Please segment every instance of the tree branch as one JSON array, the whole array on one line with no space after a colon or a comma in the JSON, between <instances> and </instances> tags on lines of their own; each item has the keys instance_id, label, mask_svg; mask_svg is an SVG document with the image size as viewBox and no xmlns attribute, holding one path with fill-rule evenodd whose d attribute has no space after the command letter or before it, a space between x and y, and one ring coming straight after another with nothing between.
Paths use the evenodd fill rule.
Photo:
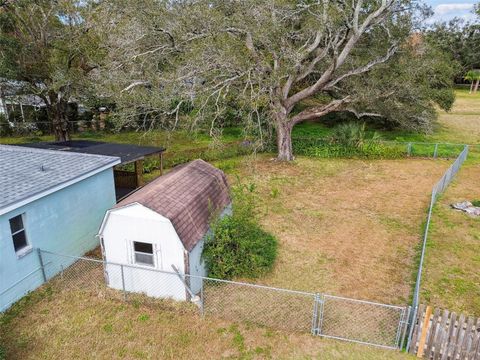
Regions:
<instances>
[{"instance_id":1,"label":"tree branch","mask_svg":"<svg viewBox=\"0 0 480 360\"><path fill-rule=\"evenodd\" d=\"M140 81L135 81L126 87L122 90L121 89L121 93L128 91L136 87L141 86L147 86L151 83L148 81L144 81L138 80Z\"/></svg>"},{"instance_id":2,"label":"tree branch","mask_svg":"<svg viewBox=\"0 0 480 360\"><path fill-rule=\"evenodd\" d=\"M332 80L325 85L324 89L329 89L336 85L337 83L346 78L355 75L361 74L367 72L373 68L374 66L385 62L393 56L398 48L397 45L392 45L385 55L373 60L367 64L363 66L350 71Z\"/></svg>"},{"instance_id":3,"label":"tree branch","mask_svg":"<svg viewBox=\"0 0 480 360\"><path fill-rule=\"evenodd\" d=\"M289 122L293 125L295 125L306 120L316 119L329 113L335 111L339 110L341 106L351 101L350 96L347 96L341 99L333 100L329 103L323 106L315 106L307 109L295 115Z\"/></svg>"}]
</instances>

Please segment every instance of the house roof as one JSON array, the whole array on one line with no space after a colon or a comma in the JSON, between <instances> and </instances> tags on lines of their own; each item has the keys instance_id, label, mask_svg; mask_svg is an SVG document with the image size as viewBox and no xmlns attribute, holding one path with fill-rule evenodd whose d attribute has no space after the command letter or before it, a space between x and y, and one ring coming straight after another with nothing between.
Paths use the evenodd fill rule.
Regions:
<instances>
[{"instance_id":1,"label":"house roof","mask_svg":"<svg viewBox=\"0 0 480 360\"><path fill-rule=\"evenodd\" d=\"M49 150L28 148L19 146L0 145L0 215L4 214L35 200L73 184L120 163L120 158L103 156L55 151Z\"/></svg>"},{"instance_id":2,"label":"house roof","mask_svg":"<svg viewBox=\"0 0 480 360\"><path fill-rule=\"evenodd\" d=\"M167 174L152 181L117 204L116 208L135 203L139 203L167 218L171 221L186 250L190 251L202 239L209 229L209 224L212 213L223 210L230 202L228 183L224 173L203 160L195 160L189 163L176 167Z\"/></svg>"},{"instance_id":3,"label":"house roof","mask_svg":"<svg viewBox=\"0 0 480 360\"><path fill-rule=\"evenodd\" d=\"M163 153L165 149L161 147L145 146L141 146L130 144L124 144L85 140L69 140L71 141L57 142L42 142L23 144L21 145L28 147L81 153L111 156L117 156L121 158L121 163L124 164L130 163L134 161L143 159L147 156Z\"/></svg>"}]
</instances>

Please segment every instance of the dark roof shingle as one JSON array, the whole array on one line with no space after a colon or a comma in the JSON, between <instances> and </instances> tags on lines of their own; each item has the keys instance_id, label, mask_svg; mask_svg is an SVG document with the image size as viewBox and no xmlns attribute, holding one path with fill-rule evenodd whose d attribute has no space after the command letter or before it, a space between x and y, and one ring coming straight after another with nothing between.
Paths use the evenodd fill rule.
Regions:
<instances>
[{"instance_id":1,"label":"dark roof shingle","mask_svg":"<svg viewBox=\"0 0 480 360\"><path fill-rule=\"evenodd\" d=\"M171 221L180 239L188 251L192 250L195 245L202 239L208 230L211 215L224 209L230 202L228 183L224 173L203 160L195 160L184 165L178 166L167 174L156 179L118 203L116 207L120 207L137 202L167 218Z\"/></svg>"}]
</instances>

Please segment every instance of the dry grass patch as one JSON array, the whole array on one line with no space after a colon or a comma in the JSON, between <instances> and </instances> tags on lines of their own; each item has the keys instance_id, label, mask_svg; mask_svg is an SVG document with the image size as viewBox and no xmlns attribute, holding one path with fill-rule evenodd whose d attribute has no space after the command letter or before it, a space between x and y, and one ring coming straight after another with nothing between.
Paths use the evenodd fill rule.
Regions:
<instances>
[{"instance_id":1,"label":"dry grass patch","mask_svg":"<svg viewBox=\"0 0 480 360\"><path fill-rule=\"evenodd\" d=\"M480 144L480 94L468 94L468 91L457 91L455 104L450 112L445 112L441 111L439 117L439 123L440 127L438 137L447 142L453 142L473 144Z\"/></svg>"},{"instance_id":2,"label":"dry grass patch","mask_svg":"<svg viewBox=\"0 0 480 360\"><path fill-rule=\"evenodd\" d=\"M315 291L389 303L406 304L410 293L414 268L415 249L420 240L421 227L432 187L449 165L449 161L413 160L377 161L316 159L300 158L293 164L280 164L263 156L245 163L240 171L243 181L257 183L263 211L262 222L266 229L277 236L280 243L278 259L273 272L258 281L270 285L308 291Z\"/></svg>"},{"instance_id":3,"label":"dry grass patch","mask_svg":"<svg viewBox=\"0 0 480 360\"><path fill-rule=\"evenodd\" d=\"M480 218L473 218L464 213L455 211L449 207L451 203L462 201L480 199L480 189L479 185L480 173L480 163L472 161L466 164L460 171L454 181L438 201L433 214L426 256L424 275L422 285L422 300L434 306L473 315L480 316L480 274L478 270L480 266Z\"/></svg>"},{"instance_id":4,"label":"dry grass patch","mask_svg":"<svg viewBox=\"0 0 480 360\"><path fill-rule=\"evenodd\" d=\"M206 317L202 318L190 307L178 303L147 305L94 296L84 291L67 291L57 292L51 289L43 288L1 318L0 336L9 359L194 359L369 359L408 359L407 355L365 346L323 339L307 335L285 333L258 327L225 322Z\"/></svg>"}]
</instances>

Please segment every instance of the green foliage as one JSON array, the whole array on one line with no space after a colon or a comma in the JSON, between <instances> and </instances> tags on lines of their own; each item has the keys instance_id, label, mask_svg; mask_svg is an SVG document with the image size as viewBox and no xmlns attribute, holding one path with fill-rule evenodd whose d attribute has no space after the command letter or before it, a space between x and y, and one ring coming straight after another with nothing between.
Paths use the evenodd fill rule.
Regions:
<instances>
[{"instance_id":1,"label":"green foliage","mask_svg":"<svg viewBox=\"0 0 480 360\"><path fill-rule=\"evenodd\" d=\"M368 134L364 123L351 122L342 124L334 128L330 135L325 138L294 138L293 145L294 152L298 154L315 157L330 158L344 157L345 158L398 158L405 155L405 146L392 146L380 142L380 137L376 132Z\"/></svg>"},{"instance_id":2,"label":"green foliage","mask_svg":"<svg viewBox=\"0 0 480 360\"><path fill-rule=\"evenodd\" d=\"M472 205L476 207L480 207L480 200L473 200L472 203Z\"/></svg>"},{"instance_id":3,"label":"green foliage","mask_svg":"<svg viewBox=\"0 0 480 360\"><path fill-rule=\"evenodd\" d=\"M461 19L457 18L447 23L437 23L425 32L425 38L428 43L433 45L439 49L451 59L459 64L455 74L459 80L464 76L465 72L471 69L480 68L480 60L478 56L480 49L480 28L478 23L464 23Z\"/></svg>"},{"instance_id":4,"label":"green foliage","mask_svg":"<svg viewBox=\"0 0 480 360\"><path fill-rule=\"evenodd\" d=\"M207 239L204 249L203 254L210 276L222 279L230 279L240 277L255 278L269 271L273 266L277 253L277 239L261 228L258 222L255 192L255 186L252 184L248 186L238 185L233 188L233 205L232 214L214 220L211 227L213 232Z\"/></svg>"},{"instance_id":5,"label":"green foliage","mask_svg":"<svg viewBox=\"0 0 480 360\"><path fill-rule=\"evenodd\" d=\"M73 0L54 1L46 0L24 0L5 3L0 12L0 86L9 93L18 94L35 94L43 100L48 111L49 120L57 119L66 129L55 128L57 137L66 137L71 129L66 126L69 115L68 103L73 98L84 103L91 97L92 84L88 75L96 66L96 62L104 55L99 46L98 38L91 29L89 21L91 2L80 2Z\"/></svg>"},{"instance_id":6,"label":"green foliage","mask_svg":"<svg viewBox=\"0 0 480 360\"><path fill-rule=\"evenodd\" d=\"M372 144L379 140L380 140L380 136L375 132L371 138L367 138L366 129L365 123L350 122L338 125L330 136L329 139L332 144L342 145L349 147L361 148L368 144Z\"/></svg>"},{"instance_id":7,"label":"green foliage","mask_svg":"<svg viewBox=\"0 0 480 360\"><path fill-rule=\"evenodd\" d=\"M470 70L465 74L464 79L468 81L473 81L480 80L480 70Z\"/></svg>"},{"instance_id":8,"label":"green foliage","mask_svg":"<svg viewBox=\"0 0 480 360\"><path fill-rule=\"evenodd\" d=\"M306 156L325 158L357 158L380 159L395 159L408 156L417 157L434 157L435 149L435 144L411 143L410 148L410 156L408 152L408 143L397 142L393 141L373 141L368 138L362 146L352 146L343 144L331 143L328 139L322 138L304 137L302 138L293 138L293 148L295 153ZM437 158L448 158L458 156L463 149L463 145L438 144L437 153Z\"/></svg>"}]
</instances>

